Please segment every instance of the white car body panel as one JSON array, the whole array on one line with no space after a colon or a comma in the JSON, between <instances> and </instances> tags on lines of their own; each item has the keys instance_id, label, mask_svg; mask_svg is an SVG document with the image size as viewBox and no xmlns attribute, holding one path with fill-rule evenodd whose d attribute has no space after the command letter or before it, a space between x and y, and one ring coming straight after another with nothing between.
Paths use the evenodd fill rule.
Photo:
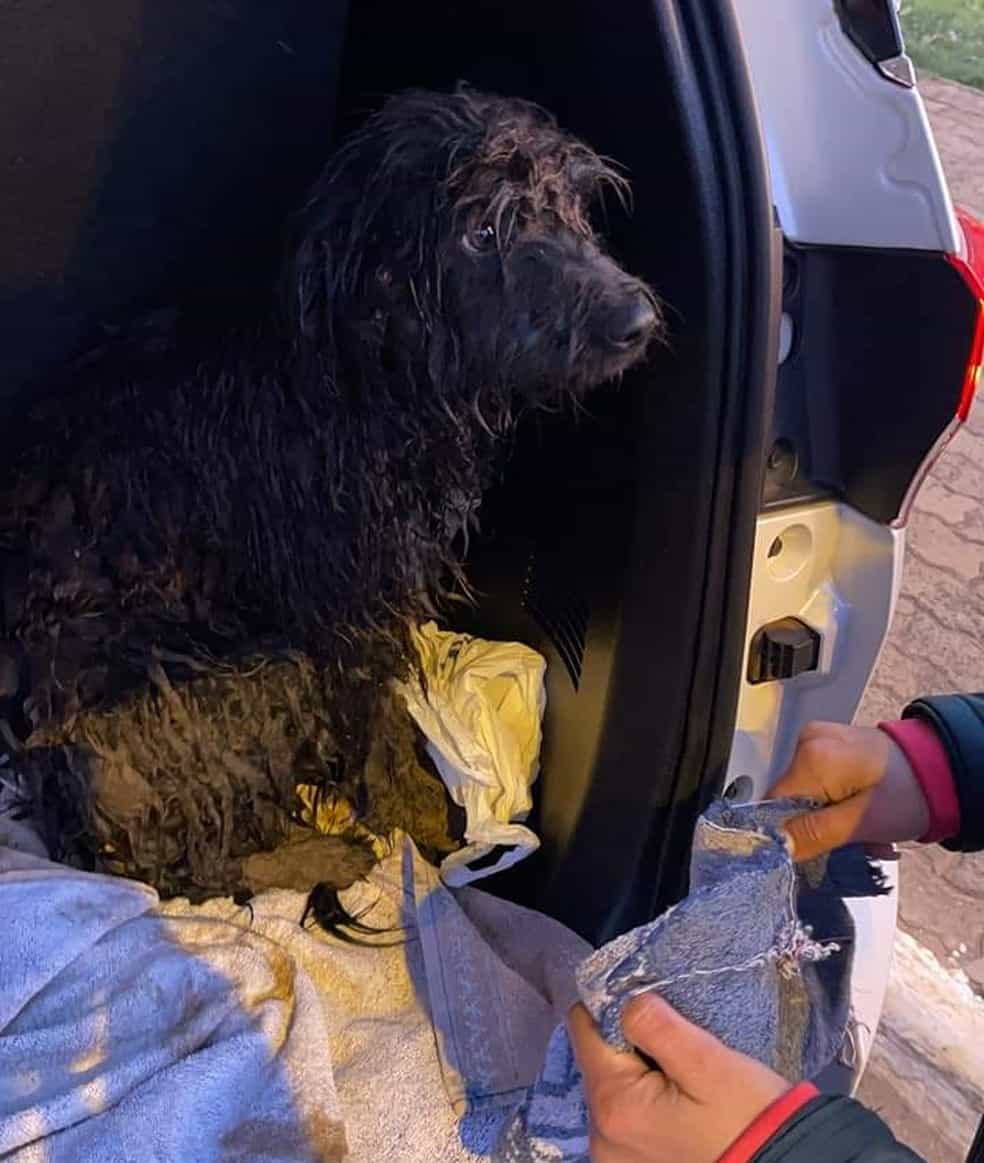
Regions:
<instances>
[{"instance_id":1,"label":"white car body panel","mask_svg":"<svg viewBox=\"0 0 984 1163\"><path fill-rule=\"evenodd\" d=\"M768 154L774 206L785 237L795 243L834 246L919 249L963 255L965 248L919 91L887 78L845 35L831 0L733 0ZM793 614L823 635L819 670L784 682L741 686L728 784L742 776L741 793L761 797L787 765L802 727L810 720L852 721L889 629L901 578L905 531L876 524L844 505L829 501L766 512L758 520L745 649L761 626ZM857 927L852 996L853 1027L842 1057L852 1086L859 1080L877 1026L889 977L897 911L897 891L883 897L850 903ZM793 340L790 320L784 319L786 335L780 337L780 363ZM886 877L895 886L897 865L885 865ZM922 474L915 480L902 510L905 514ZM768 556L778 537L783 551Z\"/></svg>"},{"instance_id":2,"label":"white car body panel","mask_svg":"<svg viewBox=\"0 0 984 1163\"><path fill-rule=\"evenodd\" d=\"M764 131L776 209L785 235L796 242L846 246L915 248L960 253L963 243L919 91L884 77L843 34L831 0L735 0L735 9Z\"/></svg>"},{"instance_id":3,"label":"white car body panel","mask_svg":"<svg viewBox=\"0 0 984 1163\"><path fill-rule=\"evenodd\" d=\"M800 728L811 720L851 721L889 629L901 575L905 533L873 522L846 505L825 501L762 515L757 525L745 652L759 627L786 616L796 616L822 636L822 648L818 670L783 682L752 684L745 677L740 690L735 737L725 785L736 782L743 798L762 798L790 761ZM882 865L893 891L886 896L848 902L857 927L852 988L852 1033L842 1053L853 1083L860 1077L881 1012L890 969L897 905L895 865Z\"/></svg>"}]
</instances>

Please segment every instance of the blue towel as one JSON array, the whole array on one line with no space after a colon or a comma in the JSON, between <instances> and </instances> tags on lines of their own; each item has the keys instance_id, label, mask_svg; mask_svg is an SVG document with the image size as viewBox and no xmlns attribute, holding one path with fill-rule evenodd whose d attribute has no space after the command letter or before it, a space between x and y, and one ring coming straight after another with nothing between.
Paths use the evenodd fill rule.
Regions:
<instances>
[{"instance_id":1,"label":"blue towel","mask_svg":"<svg viewBox=\"0 0 984 1163\"><path fill-rule=\"evenodd\" d=\"M793 865L781 829L783 820L811 805L787 800L740 806L719 800L698 821L691 864L689 896L654 921L622 935L589 956L577 971L578 993L605 1037L616 1049L629 1050L621 1030L621 1013L631 997L655 989L679 1012L737 1050L756 1058L792 1081L815 1077L840 1051L849 1018L854 926L844 898L886 892L878 870L859 848L849 848L803 865ZM559 1026L552 1035L541 1072L501 1138L494 1158L500 1163L574 1163L588 1159L588 1124L580 1077L565 1027Z\"/></svg>"}]
</instances>

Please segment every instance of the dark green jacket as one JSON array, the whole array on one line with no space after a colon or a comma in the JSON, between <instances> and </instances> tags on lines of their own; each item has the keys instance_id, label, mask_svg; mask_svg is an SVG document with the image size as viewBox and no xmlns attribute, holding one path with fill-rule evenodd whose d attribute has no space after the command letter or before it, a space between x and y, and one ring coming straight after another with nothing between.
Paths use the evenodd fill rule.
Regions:
<instances>
[{"instance_id":1,"label":"dark green jacket","mask_svg":"<svg viewBox=\"0 0 984 1163\"><path fill-rule=\"evenodd\" d=\"M805 1106L788 1121L754 1158L755 1163L922 1163L919 1156L897 1141L883 1121L852 1098L820 1096Z\"/></svg>"}]
</instances>

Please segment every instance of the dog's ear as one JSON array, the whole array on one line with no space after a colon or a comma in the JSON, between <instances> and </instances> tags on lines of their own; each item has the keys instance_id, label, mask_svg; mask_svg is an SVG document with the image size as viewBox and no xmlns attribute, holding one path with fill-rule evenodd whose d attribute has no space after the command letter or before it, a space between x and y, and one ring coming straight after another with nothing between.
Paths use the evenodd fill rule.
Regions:
<instances>
[{"instance_id":1,"label":"dog's ear","mask_svg":"<svg viewBox=\"0 0 984 1163\"><path fill-rule=\"evenodd\" d=\"M310 340L316 339L328 321L329 291L332 281L331 247L327 239L318 233L308 233L301 239L288 266L285 291L289 307L289 320L296 334Z\"/></svg>"},{"instance_id":2,"label":"dog's ear","mask_svg":"<svg viewBox=\"0 0 984 1163\"><path fill-rule=\"evenodd\" d=\"M310 192L307 203L289 220L280 289L282 309L292 333L297 340L322 341L331 326L331 313L340 282L345 276L346 250L343 240L351 233L351 226L358 216L360 189L349 172L335 161L327 167Z\"/></svg>"},{"instance_id":3,"label":"dog's ear","mask_svg":"<svg viewBox=\"0 0 984 1163\"><path fill-rule=\"evenodd\" d=\"M342 295L351 292L359 276L362 247L357 243L368 235L373 202L366 194L366 181L360 180L359 153L351 150L337 154L316 183L305 206L293 218L288 227L286 254L281 286L281 300L288 324L297 339L324 342L330 332L332 316Z\"/></svg>"}]
</instances>

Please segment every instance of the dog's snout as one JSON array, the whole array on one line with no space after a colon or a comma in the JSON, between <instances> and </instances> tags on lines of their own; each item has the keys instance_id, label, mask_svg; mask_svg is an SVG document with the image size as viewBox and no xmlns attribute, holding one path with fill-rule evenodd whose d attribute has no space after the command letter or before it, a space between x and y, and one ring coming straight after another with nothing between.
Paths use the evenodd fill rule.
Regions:
<instances>
[{"instance_id":1,"label":"dog's snout","mask_svg":"<svg viewBox=\"0 0 984 1163\"><path fill-rule=\"evenodd\" d=\"M657 314L651 298L644 293L638 292L628 298L609 314L606 338L614 348L635 348L643 345L650 339L657 325Z\"/></svg>"}]
</instances>

